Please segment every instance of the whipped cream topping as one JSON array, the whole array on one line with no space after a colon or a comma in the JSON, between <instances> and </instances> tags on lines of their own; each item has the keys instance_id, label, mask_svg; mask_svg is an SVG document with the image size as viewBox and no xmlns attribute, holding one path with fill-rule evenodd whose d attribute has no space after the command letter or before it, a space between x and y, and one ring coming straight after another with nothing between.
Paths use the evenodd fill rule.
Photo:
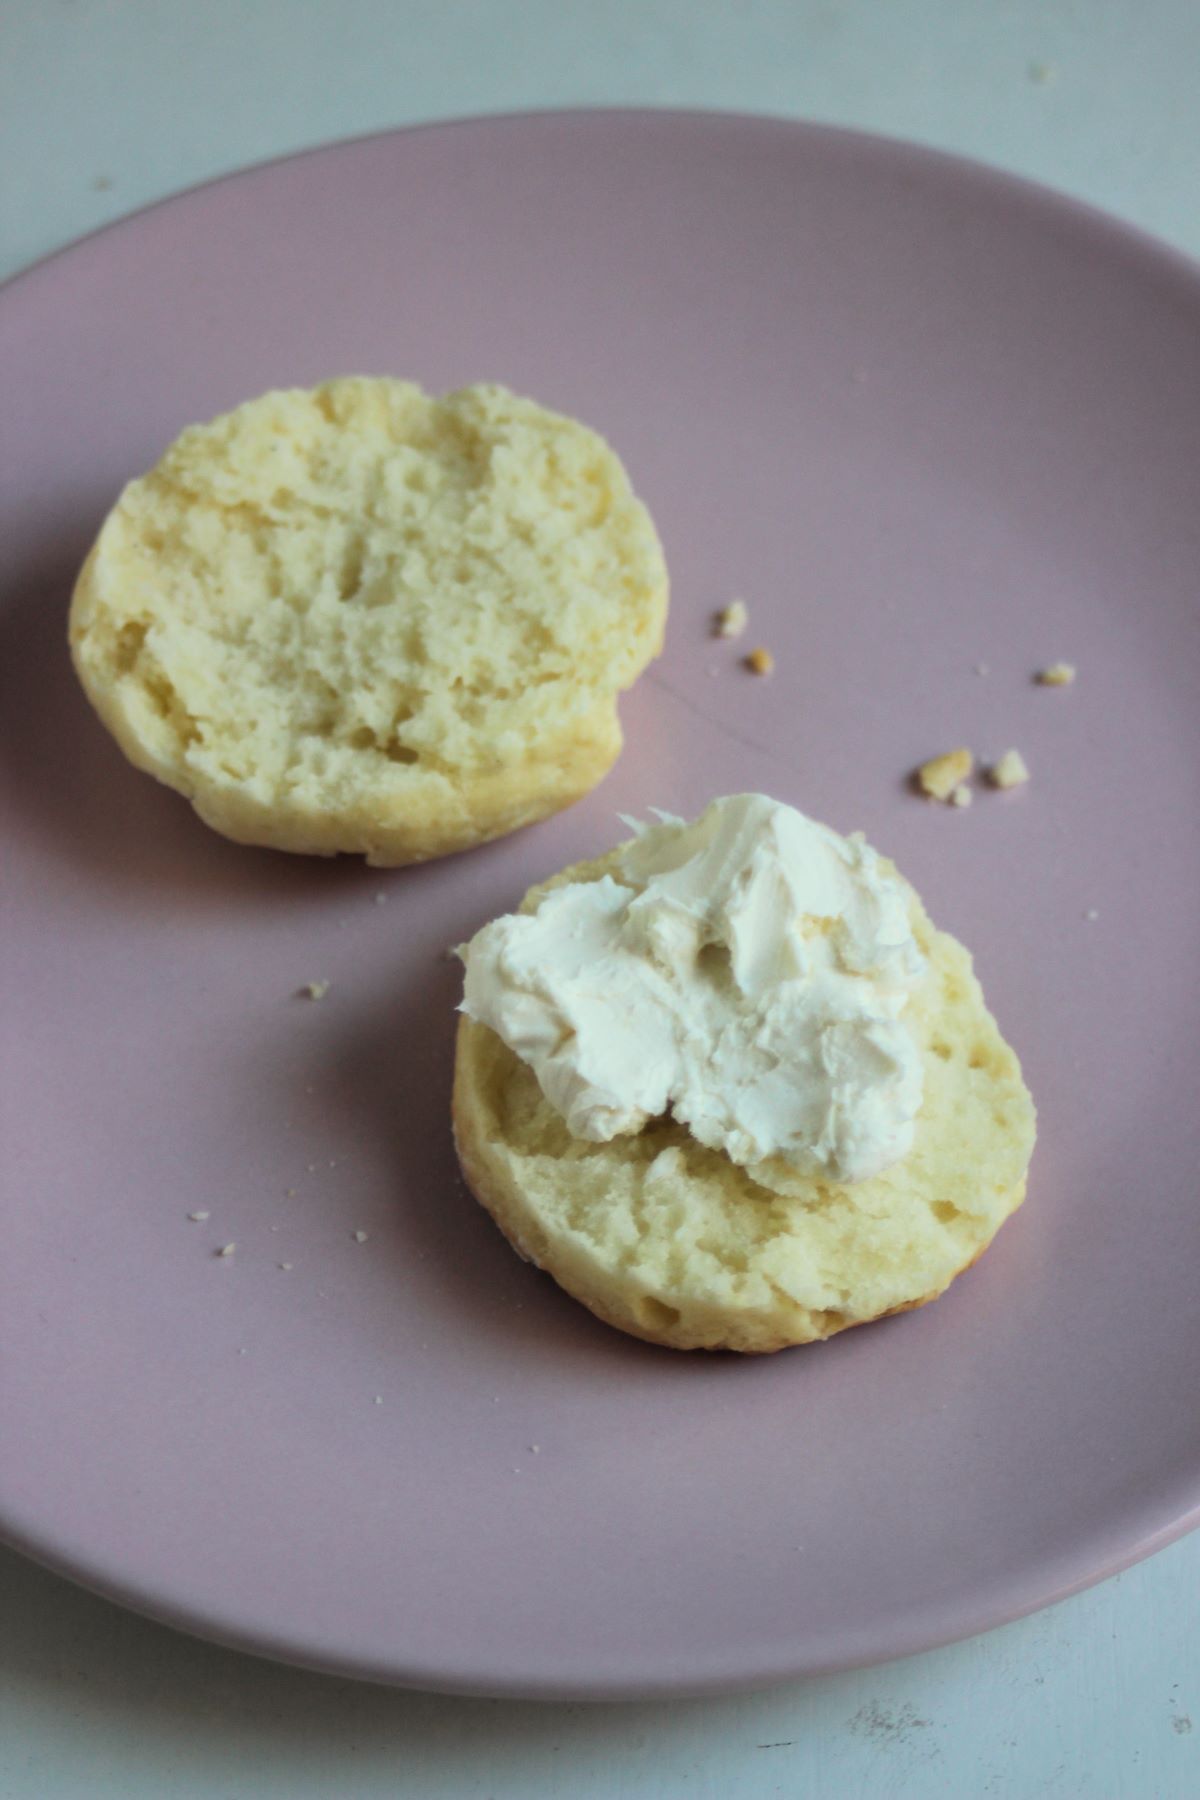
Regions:
<instances>
[{"instance_id":1,"label":"whipped cream topping","mask_svg":"<svg viewBox=\"0 0 1200 1800\"><path fill-rule=\"evenodd\" d=\"M902 1014L926 967L912 933L904 887L858 833L848 840L785 804L752 793L716 800L691 824L661 814L616 853L616 874L552 889L531 914L505 916L485 926L462 951L466 972L462 1012L492 1028L533 1071L546 1098L579 1139L601 1142L639 1130L649 1119L670 1112L699 1142L748 1167L778 1157L797 1170L846 1183L871 1177L907 1154L924 1084L921 1055Z\"/></svg>"}]
</instances>

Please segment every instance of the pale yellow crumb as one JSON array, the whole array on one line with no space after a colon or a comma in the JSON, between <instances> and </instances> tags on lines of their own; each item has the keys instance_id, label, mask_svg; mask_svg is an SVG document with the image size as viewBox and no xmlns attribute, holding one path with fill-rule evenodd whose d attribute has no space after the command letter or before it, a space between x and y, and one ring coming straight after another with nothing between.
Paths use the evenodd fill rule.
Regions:
<instances>
[{"instance_id":1,"label":"pale yellow crumb","mask_svg":"<svg viewBox=\"0 0 1200 1800\"><path fill-rule=\"evenodd\" d=\"M974 756L968 748L963 747L946 752L927 761L919 767L916 773L917 784L925 795L940 801L949 801L957 788L969 779L974 767Z\"/></svg>"},{"instance_id":2,"label":"pale yellow crumb","mask_svg":"<svg viewBox=\"0 0 1200 1800\"><path fill-rule=\"evenodd\" d=\"M742 599L735 599L716 614L714 625L714 632L717 637L729 639L738 637L745 631L749 619L748 608Z\"/></svg>"},{"instance_id":3,"label":"pale yellow crumb","mask_svg":"<svg viewBox=\"0 0 1200 1800\"><path fill-rule=\"evenodd\" d=\"M1010 749L1004 753L990 769L989 778L993 785L1000 789L1010 789L1024 784L1030 780L1030 772L1021 753L1015 749Z\"/></svg>"},{"instance_id":4,"label":"pale yellow crumb","mask_svg":"<svg viewBox=\"0 0 1200 1800\"><path fill-rule=\"evenodd\" d=\"M281 1262L278 1266L281 1271L290 1272L294 1266L290 1262Z\"/></svg>"},{"instance_id":5,"label":"pale yellow crumb","mask_svg":"<svg viewBox=\"0 0 1200 1800\"><path fill-rule=\"evenodd\" d=\"M361 1230L355 1230L352 1235L357 1243L362 1244L368 1240L368 1232Z\"/></svg>"},{"instance_id":6,"label":"pale yellow crumb","mask_svg":"<svg viewBox=\"0 0 1200 1800\"><path fill-rule=\"evenodd\" d=\"M1057 79L1057 70L1055 64L1047 62L1035 60L1029 62L1027 69L1028 78L1034 85L1045 86L1051 84Z\"/></svg>"},{"instance_id":7,"label":"pale yellow crumb","mask_svg":"<svg viewBox=\"0 0 1200 1800\"><path fill-rule=\"evenodd\" d=\"M1076 667L1069 663L1059 661L1039 670L1034 677L1037 684L1053 687L1060 687L1071 685L1076 679Z\"/></svg>"},{"instance_id":8,"label":"pale yellow crumb","mask_svg":"<svg viewBox=\"0 0 1200 1800\"><path fill-rule=\"evenodd\" d=\"M305 983L298 991L299 995L314 1001L322 1000L329 991L330 985L329 980L316 980Z\"/></svg>"},{"instance_id":9,"label":"pale yellow crumb","mask_svg":"<svg viewBox=\"0 0 1200 1800\"><path fill-rule=\"evenodd\" d=\"M210 1216L209 1211L194 1211L187 1215L188 1219L193 1222L200 1222L207 1221Z\"/></svg>"},{"instance_id":10,"label":"pale yellow crumb","mask_svg":"<svg viewBox=\"0 0 1200 1800\"><path fill-rule=\"evenodd\" d=\"M745 664L749 671L758 676L768 676L774 671L775 661L773 654L766 647L759 646L748 653L744 660Z\"/></svg>"},{"instance_id":11,"label":"pale yellow crumb","mask_svg":"<svg viewBox=\"0 0 1200 1800\"><path fill-rule=\"evenodd\" d=\"M230 1242L220 1247L215 1253L218 1258L226 1259L232 1257L236 1249L236 1243Z\"/></svg>"},{"instance_id":12,"label":"pale yellow crumb","mask_svg":"<svg viewBox=\"0 0 1200 1800\"><path fill-rule=\"evenodd\" d=\"M950 795L950 804L957 808L964 808L970 806L973 801L973 792L967 784L959 784Z\"/></svg>"},{"instance_id":13,"label":"pale yellow crumb","mask_svg":"<svg viewBox=\"0 0 1200 1800\"><path fill-rule=\"evenodd\" d=\"M1084 915L1086 921L1091 922L1097 921L1100 915L1098 909L1094 908L1088 908Z\"/></svg>"},{"instance_id":14,"label":"pale yellow crumb","mask_svg":"<svg viewBox=\"0 0 1200 1800\"><path fill-rule=\"evenodd\" d=\"M377 1405L381 1405L383 1401L382 1395L375 1395L373 1398L373 1403Z\"/></svg>"}]
</instances>

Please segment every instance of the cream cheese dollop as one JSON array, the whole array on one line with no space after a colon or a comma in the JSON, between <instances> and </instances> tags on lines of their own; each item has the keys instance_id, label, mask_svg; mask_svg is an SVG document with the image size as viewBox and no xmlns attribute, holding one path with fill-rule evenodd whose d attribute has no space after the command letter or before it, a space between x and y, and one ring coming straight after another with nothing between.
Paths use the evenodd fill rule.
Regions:
<instances>
[{"instance_id":1,"label":"cream cheese dollop","mask_svg":"<svg viewBox=\"0 0 1200 1800\"><path fill-rule=\"evenodd\" d=\"M923 1092L922 1056L903 1014L926 966L913 935L905 888L858 833L849 838L762 794L716 799L690 824L662 813L616 853L615 873L551 889L531 913L505 916L483 927L461 952L466 967L462 1012L491 1028L531 1068L546 1098L578 1139L604 1143L669 1112L697 1141L748 1167L777 1157L802 1172L846 1183L875 1175L908 1153Z\"/></svg>"}]
</instances>

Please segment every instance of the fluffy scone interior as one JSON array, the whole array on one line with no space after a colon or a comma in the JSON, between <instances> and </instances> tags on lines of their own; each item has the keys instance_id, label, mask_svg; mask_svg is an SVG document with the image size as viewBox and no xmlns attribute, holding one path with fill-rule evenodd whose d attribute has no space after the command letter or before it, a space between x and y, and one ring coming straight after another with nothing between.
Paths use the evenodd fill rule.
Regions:
<instances>
[{"instance_id":1,"label":"fluffy scone interior","mask_svg":"<svg viewBox=\"0 0 1200 1800\"><path fill-rule=\"evenodd\" d=\"M595 1144L575 1138L543 1096L533 1073L488 1027L464 1017L458 1027L453 1107L456 1146L468 1184L516 1249L605 1321L632 1335L675 1348L770 1352L934 1300L983 1250L1023 1199L1036 1115L1017 1060L988 1010L966 949L931 924L916 893L909 889L912 929L929 968L905 1013L924 1059L924 1095L912 1148L903 1160L864 1182L838 1185L780 1167L766 1184L668 1118L654 1120L638 1133ZM567 870L526 895L521 911L533 911L549 888L615 872L618 852Z\"/></svg>"},{"instance_id":2,"label":"fluffy scone interior","mask_svg":"<svg viewBox=\"0 0 1200 1800\"><path fill-rule=\"evenodd\" d=\"M124 488L79 576L69 620L73 661L92 703L131 761L187 796L207 823L234 840L311 853L360 852L380 866L422 860L477 843L547 815L586 793L609 768L622 746L616 701L661 647L667 604L667 573L654 527L615 454L593 430L496 386L477 386L435 399L410 382L358 377L264 395L181 435L154 469Z\"/></svg>"}]
</instances>

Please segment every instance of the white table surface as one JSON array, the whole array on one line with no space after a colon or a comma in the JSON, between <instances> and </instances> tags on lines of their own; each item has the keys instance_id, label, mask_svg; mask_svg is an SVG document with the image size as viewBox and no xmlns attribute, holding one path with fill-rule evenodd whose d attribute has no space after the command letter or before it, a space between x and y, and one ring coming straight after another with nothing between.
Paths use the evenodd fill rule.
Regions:
<instances>
[{"instance_id":1,"label":"white table surface","mask_svg":"<svg viewBox=\"0 0 1200 1800\"><path fill-rule=\"evenodd\" d=\"M411 121L478 112L602 102L728 107L846 123L925 141L1021 172L1105 206L1200 257L1200 2L1186 0L386 0L0 0L0 274L7 274L97 225L183 186L289 149ZM192 1641L123 1612L0 1551L0 1800L120 1796L122 1800L491 1796L496 1800L857 1797L1095 1795L1100 1800L1190 1800L1200 1792L1200 1533L1095 1590L986 1637L896 1664L724 1701L596 1707L453 1700L377 1689L291 1671Z\"/></svg>"}]
</instances>

